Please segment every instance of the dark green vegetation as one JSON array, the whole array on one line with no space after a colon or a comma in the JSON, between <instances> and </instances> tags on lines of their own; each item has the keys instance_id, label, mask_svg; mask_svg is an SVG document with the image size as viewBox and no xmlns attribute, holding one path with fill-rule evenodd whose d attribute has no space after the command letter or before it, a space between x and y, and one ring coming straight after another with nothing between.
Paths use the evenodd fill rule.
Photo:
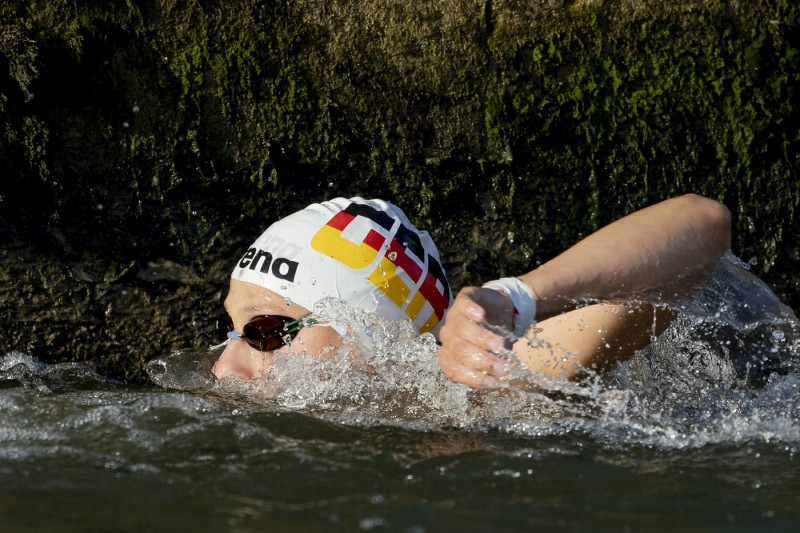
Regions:
<instances>
[{"instance_id":1,"label":"dark green vegetation","mask_svg":"<svg viewBox=\"0 0 800 533\"><path fill-rule=\"evenodd\" d=\"M385 198L405 208L417 226L431 228L454 286L527 269L616 217L671 195L694 191L725 202L735 214L735 252L745 259L757 257L759 272L796 308L800 305L798 182L798 77L800 73L800 7L792 0L650 2L629 0L383 2L212 0L42 1L4 0L0 6L0 277L1 353L15 348L48 360L92 360L106 373L138 381L144 360L175 348L209 344L211 325L233 258L271 221L311 202L340 195Z\"/></svg>"}]
</instances>

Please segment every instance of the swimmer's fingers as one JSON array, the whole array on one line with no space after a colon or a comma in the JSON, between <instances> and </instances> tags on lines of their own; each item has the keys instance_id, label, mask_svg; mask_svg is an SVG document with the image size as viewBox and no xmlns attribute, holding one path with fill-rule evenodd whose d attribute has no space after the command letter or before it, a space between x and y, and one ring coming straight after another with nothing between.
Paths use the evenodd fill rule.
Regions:
<instances>
[{"instance_id":1,"label":"swimmer's fingers","mask_svg":"<svg viewBox=\"0 0 800 533\"><path fill-rule=\"evenodd\" d=\"M501 350L510 348L509 340L500 333L501 330L493 331L465 317L458 317L449 312L445 323L440 330L439 337L443 346L459 352L466 348L470 347L482 352L495 353Z\"/></svg>"},{"instance_id":2,"label":"swimmer's fingers","mask_svg":"<svg viewBox=\"0 0 800 533\"><path fill-rule=\"evenodd\" d=\"M513 317L514 309L510 299L506 296L494 290L476 287L467 287L460 291L446 317L446 324L453 316L455 320L467 320L475 322L484 322L503 327L509 330L513 330Z\"/></svg>"},{"instance_id":3,"label":"swimmer's fingers","mask_svg":"<svg viewBox=\"0 0 800 533\"><path fill-rule=\"evenodd\" d=\"M513 305L507 297L494 290L475 287L468 287L459 292L452 307L449 309L439 335L442 345L446 347L460 341L470 344L483 351L494 352L509 347L506 339L501 334L482 327L481 324L489 324L511 331L513 321Z\"/></svg>"},{"instance_id":4,"label":"swimmer's fingers","mask_svg":"<svg viewBox=\"0 0 800 533\"><path fill-rule=\"evenodd\" d=\"M498 386L498 379L508 373L509 368L506 362L488 352L475 350L473 345L464 343L456 345L457 350L451 350L443 347L439 353L439 363L446 377L452 381L477 388L493 388Z\"/></svg>"},{"instance_id":5,"label":"swimmer's fingers","mask_svg":"<svg viewBox=\"0 0 800 533\"><path fill-rule=\"evenodd\" d=\"M513 307L505 296L491 290L472 287L461 291L447 315L439 335L442 345L439 355L439 362L446 376L453 381L480 388L488 388L497 386L497 379L508 372L508 364L492 354L509 346L505 337L480 326L478 322L485 322L505 327L509 326L513 317Z\"/></svg>"}]
</instances>

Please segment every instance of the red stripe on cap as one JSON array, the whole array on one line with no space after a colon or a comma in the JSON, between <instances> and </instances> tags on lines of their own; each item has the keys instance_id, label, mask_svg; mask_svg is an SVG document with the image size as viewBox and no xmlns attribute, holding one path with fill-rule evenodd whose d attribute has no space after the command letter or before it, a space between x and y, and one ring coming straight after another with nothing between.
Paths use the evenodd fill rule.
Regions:
<instances>
[{"instance_id":1,"label":"red stripe on cap","mask_svg":"<svg viewBox=\"0 0 800 533\"><path fill-rule=\"evenodd\" d=\"M363 242L378 252L384 243L386 239L385 237L374 230L370 229L367 235L364 239Z\"/></svg>"},{"instance_id":2,"label":"red stripe on cap","mask_svg":"<svg viewBox=\"0 0 800 533\"><path fill-rule=\"evenodd\" d=\"M352 215L343 211L341 211L333 216L327 223L327 225L339 230L342 231L346 228L355 217Z\"/></svg>"},{"instance_id":3,"label":"red stripe on cap","mask_svg":"<svg viewBox=\"0 0 800 533\"><path fill-rule=\"evenodd\" d=\"M441 320L444 315L444 311L448 308L450 302L448 297L440 292L436 286L436 280L432 274L428 272L422 285L420 286L419 291L425 298L432 307L437 317Z\"/></svg>"},{"instance_id":4,"label":"red stripe on cap","mask_svg":"<svg viewBox=\"0 0 800 533\"><path fill-rule=\"evenodd\" d=\"M407 253L407 249L395 239L392 239L386 254L387 258L394 264L401 267L410 277L415 283L419 280L423 272L423 268L412 259ZM392 252L395 252L393 260L392 257Z\"/></svg>"}]
</instances>

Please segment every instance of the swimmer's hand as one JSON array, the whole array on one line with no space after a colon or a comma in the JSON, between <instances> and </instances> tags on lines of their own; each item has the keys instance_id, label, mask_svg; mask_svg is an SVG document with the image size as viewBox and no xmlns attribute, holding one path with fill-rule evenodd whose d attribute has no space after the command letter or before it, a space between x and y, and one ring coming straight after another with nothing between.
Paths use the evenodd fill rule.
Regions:
<instances>
[{"instance_id":1,"label":"swimmer's hand","mask_svg":"<svg viewBox=\"0 0 800 533\"><path fill-rule=\"evenodd\" d=\"M442 346L439 352L439 363L445 374L450 380L477 388L493 388L498 386L498 379L508 373L510 369L509 364L495 355L499 351L511 348L510 340L481 326L482 323L500 327L511 332L513 328L514 306L509 298L495 290L476 287L467 287L459 292L452 307L447 314L439 335Z\"/></svg>"}]
</instances>

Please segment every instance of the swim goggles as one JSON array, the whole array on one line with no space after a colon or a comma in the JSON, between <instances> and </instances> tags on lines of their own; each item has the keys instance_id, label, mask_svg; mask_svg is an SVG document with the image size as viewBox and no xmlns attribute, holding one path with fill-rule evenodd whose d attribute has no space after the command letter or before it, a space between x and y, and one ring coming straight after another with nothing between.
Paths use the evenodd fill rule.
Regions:
<instances>
[{"instance_id":1,"label":"swim goggles","mask_svg":"<svg viewBox=\"0 0 800 533\"><path fill-rule=\"evenodd\" d=\"M271 315L257 316L244 326L241 333L234 331L233 319L226 311L217 318L216 328L222 339L244 340L252 347L260 351L271 351L291 342L302 327L312 325L317 322L309 315L296 319L287 316Z\"/></svg>"}]
</instances>

